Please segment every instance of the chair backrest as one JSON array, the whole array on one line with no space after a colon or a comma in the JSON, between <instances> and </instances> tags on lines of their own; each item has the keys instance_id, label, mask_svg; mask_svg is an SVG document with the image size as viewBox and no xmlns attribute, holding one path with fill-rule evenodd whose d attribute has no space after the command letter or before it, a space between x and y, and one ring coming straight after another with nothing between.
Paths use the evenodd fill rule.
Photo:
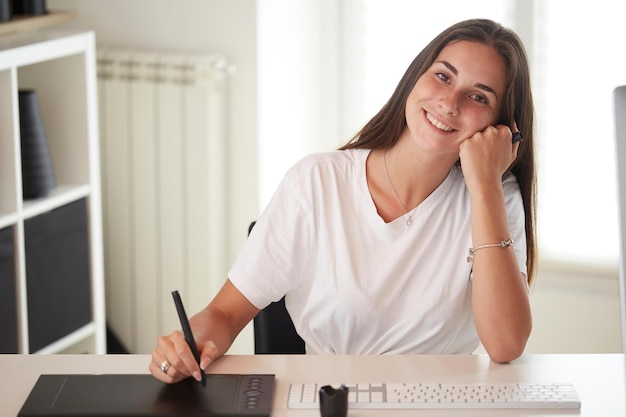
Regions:
<instances>
[{"instance_id":1,"label":"chair backrest","mask_svg":"<svg viewBox=\"0 0 626 417\"><path fill-rule=\"evenodd\" d=\"M281 300L272 303L258 313L253 322L254 328L254 332L255 354L305 354L305 343L297 333L285 305L284 296ZM249 234L253 229L255 222L252 222L247 230Z\"/></svg>"}]
</instances>

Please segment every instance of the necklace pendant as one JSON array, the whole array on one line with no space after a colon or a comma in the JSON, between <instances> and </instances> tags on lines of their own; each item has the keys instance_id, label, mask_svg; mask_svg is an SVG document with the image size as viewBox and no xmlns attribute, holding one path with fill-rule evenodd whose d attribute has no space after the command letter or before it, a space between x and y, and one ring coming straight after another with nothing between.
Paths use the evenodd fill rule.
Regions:
<instances>
[{"instance_id":1,"label":"necklace pendant","mask_svg":"<svg viewBox=\"0 0 626 417\"><path fill-rule=\"evenodd\" d=\"M406 222L407 226L410 226L412 223L412 217L410 214Z\"/></svg>"}]
</instances>

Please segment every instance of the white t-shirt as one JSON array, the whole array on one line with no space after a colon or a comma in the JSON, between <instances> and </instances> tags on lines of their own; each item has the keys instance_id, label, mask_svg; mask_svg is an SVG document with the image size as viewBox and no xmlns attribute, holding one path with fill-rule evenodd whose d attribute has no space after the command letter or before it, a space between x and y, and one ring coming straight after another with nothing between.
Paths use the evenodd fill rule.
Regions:
<instances>
[{"instance_id":1,"label":"white t-shirt","mask_svg":"<svg viewBox=\"0 0 626 417\"><path fill-rule=\"evenodd\" d=\"M386 224L378 214L366 183L366 160L370 150L359 149L315 154L304 158L287 173L229 272L229 278L250 302L261 309L286 294L286 305L298 332L305 341L308 353L351 354L433 354L472 353L479 344L471 308L471 263L467 262L468 249L472 246L469 196L460 167L454 166L445 180L414 212L412 225L406 225L406 214ZM513 175L508 174L503 182L510 231L521 272L526 273L524 210L518 184Z\"/></svg>"}]
</instances>

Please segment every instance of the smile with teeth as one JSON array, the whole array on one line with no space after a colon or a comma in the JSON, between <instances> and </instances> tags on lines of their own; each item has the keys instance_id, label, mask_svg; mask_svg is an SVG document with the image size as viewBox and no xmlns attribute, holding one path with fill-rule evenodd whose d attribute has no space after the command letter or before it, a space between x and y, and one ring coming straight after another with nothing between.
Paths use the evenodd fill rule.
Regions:
<instances>
[{"instance_id":1,"label":"smile with teeth","mask_svg":"<svg viewBox=\"0 0 626 417\"><path fill-rule=\"evenodd\" d=\"M446 125L442 123L433 117L430 113L426 112L426 116L428 120L432 125L441 130L447 132L449 132L453 130L453 128Z\"/></svg>"}]
</instances>

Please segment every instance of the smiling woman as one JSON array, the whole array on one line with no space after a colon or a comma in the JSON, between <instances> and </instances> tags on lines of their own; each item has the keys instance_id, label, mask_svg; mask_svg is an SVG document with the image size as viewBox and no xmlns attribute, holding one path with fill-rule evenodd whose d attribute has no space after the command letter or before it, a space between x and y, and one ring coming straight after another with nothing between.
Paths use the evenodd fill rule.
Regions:
<instances>
[{"instance_id":1,"label":"smiling woman","mask_svg":"<svg viewBox=\"0 0 626 417\"><path fill-rule=\"evenodd\" d=\"M261 5L261 35L279 28L263 28L263 13L268 17L267 22L284 12L295 26L288 40L283 36L260 39L265 53L260 54L261 85L271 86L270 94L260 94L262 113L281 113L275 124L263 116L260 127L261 207L265 205L288 166L308 152L334 148L363 124L383 105L416 51L424 46L432 36L453 22L477 16L489 18L514 28L524 41L529 55L536 107L536 124L539 170L538 242L541 272L531 300L538 317L533 332L531 352L603 352L619 350L614 330L619 328L615 299L617 246L611 92L615 85L626 84L626 55L614 52L621 50L623 38L618 31L626 11L626 3L620 0L583 1L570 4L555 0L532 2L522 0L448 1L443 14L441 4L408 0L351 0L334 3L303 2L318 7L303 14L290 12L291 4L285 0L272 0ZM294 50L302 67L286 71L275 59L291 49L288 43L300 43ZM264 72L286 80L283 89L277 79L265 83ZM301 108L285 109L285 102L305 103L306 111ZM291 125L305 127L294 141ZM285 159L271 158L277 148L288 155ZM322 36L305 36L312 27ZM557 261L558 271L545 271ZM582 21L589 30L579 30Z\"/></svg>"},{"instance_id":2,"label":"smiling woman","mask_svg":"<svg viewBox=\"0 0 626 417\"><path fill-rule=\"evenodd\" d=\"M179 331L158 338L149 367L154 377L170 384L200 372L226 352L238 334L260 311L281 297L308 353L365 355L380 354L470 354L482 343L493 362L509 362L522 355L532 327L528 291L535 273L533 105L527 58L523 44L516 33L489 19L472 19L456 23L440 33L417 54L385 105L356 135L338 150L314 153L298 161L287 172L228 273L228 279L210 303L190 320L200 357L199 364ZM527 133L524 142L512 142L515 123L508 126L499 122L513 120ZM451 128L443 130L432 124L426 114Z\"/></svg>"}]
</instances>

